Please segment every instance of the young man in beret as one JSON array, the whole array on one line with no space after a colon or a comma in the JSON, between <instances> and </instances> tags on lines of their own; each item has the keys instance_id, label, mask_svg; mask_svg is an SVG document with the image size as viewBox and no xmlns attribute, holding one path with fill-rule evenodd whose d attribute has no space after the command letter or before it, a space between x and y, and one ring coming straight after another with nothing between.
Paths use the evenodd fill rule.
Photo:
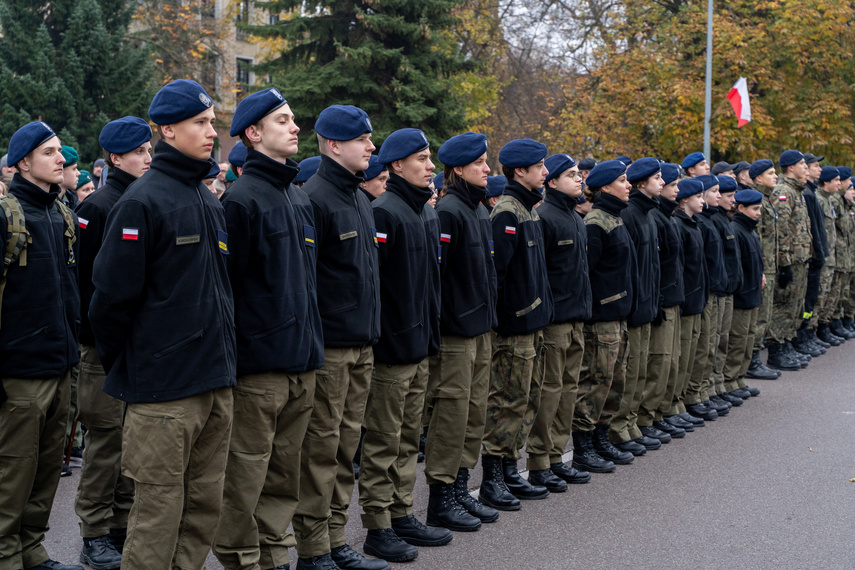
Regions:
<instances>
[{"instance_id":1,"label":"young man in beret","mask_svg":"<svg viewBox=\"0 0 855 570\"><path fill-rule=\"evenodd\" d=\"M752 189L753 183L751 179L749 171L750 165L747 161L739 161L734 167L734 173L738 186L740 190L747 189Z\"/></svg>"},{"instance_id":2,"label":"young man in beret","mask_svg":"<svg viewBox=\"0 0 855 570\"><path fill-rule=\"evenodd\" d=\"M840 260L840 271L836 260L837 238L836 223L838 218L843 212L838 213L839 207L837 196L840 185L840 176L838 168L827 166L821 169L818 181L818 190L815 197L821 210L823 218L823 227L827 238L826 245L828 254L824 260L819 279L819 290L813 316L810 319L818 324L818 337L824 341L834 340L839 344L832 336L830 326L840 293L842 287L844 260Z\"/></svg>"},{"instance_id":3,"label":"young man in beret","mask_svg":"<svg viewBox=\"0 0 855 570\"><path fill-rule=\"evenodd\" d=\"M7 252L7 235L23 239L25 228L31 237L6 271L0 318L0 399L0 452L4 472L0 482L0 568L7 570L31 569L82 570L80 566L65 565L51 560L43 544L60 475L58 465L62 459L70 396L70 370L79 362L77 325L80 315L77 269L78 248L74 226L76 220L72 213L57 203L63 176L61 145L53 130L43 122L34 122L21 127L9 140L8 163L17 168L4 201L13 213L13 227L8 227L7 216L0 214L0 250ZM23 228L14 226L23 218Z\"/></svg>"},{"instance_id":4,"label":"young man in beret","mask_svg":"<svg viewBox=\"0 0 855 570\"><path fill-rule=\"evenodd\" d=\"M574 211L577 198L582 194L581 176L577 164L571 156L562 153L549 156L544 163L549 173L546 177L544 203L537 208L543 230L547 273L555 305L554 321L544 330L543 375L540 405L536 413L526 447L530 483L546 487L551 492L564 492L568 483L581 484L590 481L590 473L577 470L563 462L562 457L571 435L584 345L583 324L591 315L591 291L587 268L586 243L586 231L583 221Z\"/></svg>"},{"instance_id":5,"label":"young man in beret","mask_svg":"<svg viewBox=\"0 0 855 570\"><path fill-rule=\"evenodd\" d=\"M395 563L412 560L418 556L417 546L441 546L453 540L448 529L429 529L414 517L412 502L427 376L427 358L439 343L434 298L439 293L432 277L437 268L440 239L439 221L428 202L432 193L429 187L434 169L428 139L420 129L407 128L392 132L382 145L378 158L390 173L387 189L372 205L377 232L381 302L380 339L374 347L374 369L365 410L364 422L365 432L359 482L359 502L363 509L362 524L368 531L363 549L367 553Z\"/></svg>"},{"instance_id":6,"label":"young man in beret","mask_svg":"<svg viewBox=\"0 0 855 570\"><path fill-rule=\"evenodd\" d=\"M379 159L377 155L372 155L369 161L369 166L364 172L364 181L360 188L371 203L385 192L387 182L390 177L389 172L384 164L380 163Z\"/></svg>"},{"instance_id":7,"label":"young man in beret","mask_svg":"<svg viewBox=\"0 0 855 570\"><path fill-rule=\"evenodd\" d=\"M822 269L825 264L826 258L833 254L829 251L828 236L824 219L825 215L818 200L819 189L817 185L817 180L821 174L822 169L820 162L825 156L818 157L810 153L804 153L808 172L803 195L810 221L812 247L808 268L807 286L804 307L804 314L793 343L793 348L798 352L816 357L825 353L825 347L819 344L816 338L816 330L818 322L816 311L822 285Z\"/></svg>"},{"instance_id":8,"label":"young man in beret","mask_svg":"<svg viewBox=\"0 0 855 570\"><path fill-rule=\"evenodd\" d=\"M764 273L767 285L762 292L761 304L759 308L752 361L746 374L747 378L762 379L777 379L781 374L780 370L769 367L759 359L759 353L766 344L766 337L772 315L772 306L776 289L777 269L777 204L773 202L773 189L776 185L778 177L772 161L768 159L760 159L751 164L749 171L755 189L765 196L761 202L762 214L755 231L760 235L764 264ZM797 370L799 366L790 356L776 355L776 364L783 369Z\"/></svg>"},{"instance_id":9,"label":"young man in beret","mask_svg":"<svg viewBox=\"0 0 855 570\"><path fill-rule=\"evenodd\" d=\"M855 322L853 318L855 311L855 276L853 257L855 253L855 201L855 188L851 179L852 171L850 167L844 166L837 166L841 179L841 186L837 196L838 205L842 213L837 220L837 229L838 233L836 259L843 259L842 269L844 273L841 300L837 305L831 325L832 330L837 330L836 336L844 335L848 332L855 332Z\"/></svg>"},{"instance_id":10,"label":"young man in beret","mask_svg":"<svg viewBox=\"0 0 855 570\"><path fill-rule=\"evenodd\" d=\"M487 209L488 213L491 212L495 205L501 197L508 180L505 176L502 175L488 176L488 182L485 197L481 200Z\"/></svg>"},{"instance_id":11,"label":"young man in beret","mask_svg":"<svg viewBox=\"0 0 855 570\"><path fill-rule=\"evenodd\" d=\"M78 404L81 423L87 427L86 446L83 453L83 462L75 505L84 545L80 557L91 566L110 567L121 562L121 553L127 529L129 512L133 504L133 481L121 474L122 452L122 431L125 403L101 391L106 374L97 352L95 338L88 314L94 289L92 278L95 259L102 246L107 218L113 207L129 186L150 169L152 130L147 122L138 117L128 116L108 123L99 134L99 142L110 165L107 181L98 192L80 204L77 210L80 229L80 283L82 315L80 336L81 368L78 383Z\"/></svg>"},{"instance_id":12,"label":"young man in beret","mask_svg":"<svg viewBox=\"0 0 855 570\"><path fill-rule=\"evenodd\" d=\"M480 501L498 510L519 510L519 499L545 499L550 492L544 487L531 484L519 474L517 464L520 449L524 446L539 404L541 377L537 374L543 343L542 330L551 322L553 315L553 301L547 274L542 229L534 206L542 200L542 190L547 171L544 165L547 150L545 145L530 139L519 139L507 143L500 152L499 159L508 182L502 195L490 215L495 249L494 261L498 284L496 336L494 340L486 423L482 449L484 480L480 492Z\"/></svg>"},{"instance_id":13,"label":"young man in beret","mask_svg":"<svg viewBox=\"0 0 855 570\"><path fill-rule=\"evenodd\" d=\"M233 409L232 388L235 384L235 343L232 293L226 266L229 245L222 205L201 182L215 163L210 157L215 138L213 101L197 82L178 79L163 87L154 97L148 113L161 135L149 170L119 197L109 214L93 272L94 289L89 314L99 356L107 373L103 391L127 403L123 429L122 472L135 482L135 500L128 519L128 532L122 556L123 568L202 567L213 540L220 511Z\"/></svg>"},{"instance_id":14,"label":"young man in beret","mask_svg":"<svg viewBox=\"0 0 855 570\"><path fill-rule=\"evenodd\" d=\"M689 177L694 177L711 173L710 172L710 167L703 153L699 152L693 152L686 156L682 161L681 166L685 172Z\"/></svg>"},{"instance_id":15,"label":"young man in beret","mask_svg":"<svg viewBox=\"0 0 855 570\"><path fill-rule=\"evenodd\" d=\"M810 218L803 196L807 175L807 167L802 153L796 150L787 150L782 153L779 159L782 175L772 192L776 205L777 217L777 256L778 276L767 344L769 350L770 366L783 354L800 363L801 368L806 367L811 357L795 351L791 344L803 319L803 313L808 274L808 264L811 258L812 239Z\"/></svg>"},{"instance_id":16,"label":"young man in beret","mask_svg":"<svg viewBox=\"0 0 855 570\"><path fill-rule=\"evenodd\" d=\"M490 168L487 162L487 136L468 132L450 138L439 148L438 157L445 165L444 186L447 194L438 204L436 211L440 222L441 277L440 352L430 358L430 373L425 408L427 430L425 448L425 477L430 489L427 523L459 531L477 530L481 524L496 522L499 512L482 504L470 495L468 486L469 472L476 467L484 431L492 351L490 332L495 323L496 278L493 263L493 246L492 231L487 210L481 202L488 184Z\"/></svg>"},{"instance_id":17,"label":"young man in beret","mask_svg":"<svg viewBox=\"0 0 855 570\"><path fill-rule=\"evenodd\" d=\"M314 405L301 453L301 485L297 510L292 521L297 542L298 569L360 568L381 570L389 566L385 561L366 559L346 543L345 530L354 484L353 460L359 439L374 361L372 346L380 338L380 287L378 275L378 241L370 202L359 189L374 146L371 140L372 126L367 114L355 106L333 105L322 111L315 123L321 157L317 172L302 186L313 205L317 254L317 295L324 339L324 367L318 370Z\"/></svg>"},{"instance_id":18,"label":"young man in beret","mask_svg":"<svg viewBox=\"0 0 855 570\"><path fill-rule=\"evenodd\" d=\"M312 177L316 172L321 161L321 156L312 156L314 157L309 157L303 160L299 163L299 172L292 182L296 187L302 187L308 179Z\"/></svg>"},{"instance_id":19,"label":"young man in beret","mask_svg":"<svg viewBox=\"0 0 855 570\"><path fill-rule=\"evenodd\" d=\"M77 150L72 147L63 145L62 150L63 155L66 160L63 169L63 180L60 186L60 198L67 206L73 210L75 209L79 201L75 192L80 171L78 167L79 157Z\"/></svg>"},{"instance_id":20,"label":"young man in beret","mask_svg":"<svg viewBox=\"0 0 855 570\"><path fill-rule=\"evenodd\" d=\"M231 166L231 170L235 174L237 178L241 176L243 167L246 160L248 150L243 141L238 141L230 152L228 157L228 161Z\"/></svg>"},{"instance_id":21,"label":"young man in beret","mask_svg":"<svg viewBox=\"0 0 855 570\"><path fill-rule=\"evenodd\" d=\"M237 570L256 563L262 568L280 568L290 563L285 537L299 498L301 447L311 413L315 390L315 372L323 363L323 339L316 297L316 247L313 209L306 193L291 184L299 167L290 157L297 153L299 128L289 105L277 89L271 88L248 95L238 104L230 129L230 136L239 136L248 150L241 174L222 201L229 238L228 270L234 298L237 347L237 384L233 389L235 408L225 479L222 510L213 548L215 555L225 568Z\"/></svg>"}]
</instances>

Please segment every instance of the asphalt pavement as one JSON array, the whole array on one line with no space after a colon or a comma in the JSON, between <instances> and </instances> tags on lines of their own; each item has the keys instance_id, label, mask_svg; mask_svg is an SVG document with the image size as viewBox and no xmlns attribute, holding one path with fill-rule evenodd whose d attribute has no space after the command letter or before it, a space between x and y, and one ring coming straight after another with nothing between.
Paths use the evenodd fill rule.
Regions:
<instances>
[{"instance_id":1,"label":"asphalt pavement","mask_svg":"<svg viewBox=\"0 0 855 570\"><path fill-rule=\"evenodd\" d=\"M420 549L418 560L392 567L419 569L575 568L586 569L648 568L737 569L855 569L855 427L855 340L816 358L806 370L786 373L777 381L749 381L762 392L723 417L618 469L613 474L594 474L589 484L570 486L567 492L538 501L524 501L520 512L502 513L498 521L472 533L457 533L446 547ZM54 559L77 563L81 543L73 503L80 472L75 468L73 476L61 479L45 544ZM360 509L354 494L347 534L349 543L360 550L366 534L359 521ZM415 514L424 522L428 494L420 464L416 492ZM480 467L473 473L470 488L478 488ZM222 568L210 555L207 569Z\"/></svg>"}]
</instances>

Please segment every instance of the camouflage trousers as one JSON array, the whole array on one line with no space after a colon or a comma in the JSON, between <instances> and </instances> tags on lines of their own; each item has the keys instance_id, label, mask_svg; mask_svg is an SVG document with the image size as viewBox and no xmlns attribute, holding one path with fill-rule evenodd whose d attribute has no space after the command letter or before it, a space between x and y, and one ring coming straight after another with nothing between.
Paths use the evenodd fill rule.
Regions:
<instances>
[{"instance_id":1,"label":"camouflage trousers","mask_svg":"<svg viewBox=\"0 0 855 570\"><path fill-rule=\"evenodd\" d=\"M835 314L835 318L851 317L855 316L855 272L844 272L841 296Z\"/></svg>"},{"instance_id":2,"label":"camouflage trousers","mask_svg":"<svg viewBox=\"0 0 855 570\"><path fill-rule=\"evenodd\" d=\"M670 409L664 415L668 416L678 414L686 411L685 400L691 376L695 365L695 355L701 330L702 320L702 314L693 315L680 317L680 351L678 375Z\"/></svg>"},{"instance_id":3,"label":"camouflage trousers","mask_svg":"<svg viewBox=\"0 0 855 570\"><path fill-rule=\"evenodd\" d=\"M544 330L544 350L543 354L544 374L541 391L541 400L527 444L527 469L532 470L548 469L551 463L560 462L571 435L573 417L577 400L579 376L584 349L583 322L552 324Z\"/></svg>"},{"instance_id":4,"label":"camouflage trousers","mask_svg":"<svg viewBox=\"0 0 855 570\"><path fill-rule=\"evenodd\" d=\"M793 339L803 319L804 302L807 286L808 266L800 261L792 264L793 281L784 288L777 287L774 291L774 297L772 315L768 333L775 342L783 343Z\"/></svg>"},{"instance_id":5,"label":"camouflage trousers","mask_svg":"<svg viewBox=\"0 0 855 570\"><path fill-rule=\"evenodd\" d=\"M700 330L694 352L694 362L692 366L687 389L685 394L684 403L688 405L696 404L707 399L706 393L709 375L712 371L711 354L711 343L715 337L718 321L718 307L717 296L713 293L710 297L701 316Z\"/></svg>"},{"instance_id":6,"label":"camouflage trousers","mask_svg":"<svg viewBox=\"0 0 855 570\"><path fill-rule=\"evenodd\" d=\"M647 370L651 325L650 323L637 327L628 327L627 368L625 385L618 412L612 421L610 427L610 440L615 443L624 443L639 438L642 434L637 426L638 412L641 402L642 394L647 381Z\"/></svg>"},{"instance_id":7,"label":"camouflage trousers","mask_svg":"<svg viewBox=\"0 0 855 570\"><path fill-rule=\"evenodd\" d=\"M717 334L717 342L715 343L711 377L712 386L708 391L710 396L716 394L720 395L726 392L725 387L725 380L723 371L726 363L729 343L729 337L732 325L732 318L734 310L733 303L733 295L718 298L719 309L718 314L719 324Z\"/></svg>"},{"instance_id":8,"label":"camouflage trousers","mask_svg":"<svg viewBox=\"0 0 855 570\"><path fill-rule=\"evenodd\" d=\"M841 293L844 283L845 273L841 271L836 271L834 267L829 267L823 266L821 270L819 296L812 316L810 317L812 326L818 324L826 324L835 319L835 314L837 310L838 302L841 298Z\"/></svg>"},{"instance_id":9,"label":"camouflage trousers","mask_svg":"<svg viewBox=\"0 0 855 570\"><path fill-rule=\"evenodd\" d=\"M773 301L776 288L776 274L765 274L766 280L766 286L762 291L761 303L758 309L758 316L753 350L758 352L764 348L764 342L767 335L772 312Z\"/></svg>"},{"instance_id":10,"label":"camouflage trousers","mask_svg":"<svg viewBox=\"0 0 855 570\"><path fill-rule=\"evenodd\" d=\"M660 326L652 326L651 331L647 369L648 381L646 382L638 415L638 427L651 426L654 421L662 420L663 416L670 408L678 377L680 346L680 321L679 306L665 308L665 319Z\"/></svg>"},{"instance_id":11,"label":"camouflage trousers","mask_svg":"<svg viewBox=\"0 0 855 570\"><path fill-rule=\"evenodd\" d=\"M746 386L744 379L753 354L754 338L759 310L759 306L752 309L733 309L732 323L728 340L728 346L725 365L723 370L724 380L724 389L729 392Z\"/></svg>"},{"instance_id":12,"label":"camouflage trousers","mask_svg":"<svg viewBox=\"0 0 855 570\"><path fill-rule=\"evenodd\" d=\"M526 335L506 336L496 335L494 341L485 429L482 444L482 454L507 458L519 459L519 451L524 446L539 406L543 373L542 366L543 332Z\"/></svg>"},{"instance_id":13,"label":"camouflage trousers","mask_svg":"<svg viewBox=\"0 0 855 570\"><path fill-rule=\"evenodd\" d=\"M628 334L626 321L610 321L586 324L583 329L585 348L580 372L579 391L572 426L574 432L592 432L596 424L609 425L617 413L623 393L626 379Z\"/></svg>"}]
</instances>

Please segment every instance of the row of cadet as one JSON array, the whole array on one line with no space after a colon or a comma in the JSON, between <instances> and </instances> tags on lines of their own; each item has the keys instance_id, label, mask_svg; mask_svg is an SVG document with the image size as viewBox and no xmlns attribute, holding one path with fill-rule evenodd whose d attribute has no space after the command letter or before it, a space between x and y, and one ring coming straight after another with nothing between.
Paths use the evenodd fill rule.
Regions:
<instances>
[{"instance_id":1,"label":"row of cadet","mask_svg":"<svg viewBox=\"0 0 855 570\"><path fill-rule=\"evenodd\" d=\"M692 432L760 393L744 381L753 372L778 377L753 359L765 339L773 367L803 368L802 346L818 354L826 329L848 332L852 248L851 171L822 168L816 200L835 199L819 275L842 273L834 302L822 286L813 307L829 305L834 312L805 313L806 283L815 258L802 190L811 168L796 150L781 154L782 183L768 159L734 167L734 177L709 175L704 156L693 152L678 166L652 158L612 160L586 165L528 138L511 141L498 152L505 185L492 191L486 136L470 132L454 136L438 148L444 179L436 184L430 144L422 131L411 127L392 132L375 156L370 118L358 107L333 105L314 122L321 158L302 167L295 162L299 129L289 105L275 88L249 95L237 107L229 134L240 137L246 154L232 162L233 184L217 193L213 101L196 82L178 79L159 90L148 111L160 138L152 151L150 124L133 116L109 122L98 139L105 152L107 181L72 210L64 197L74 193L64 181L69 154L48 124L28 123L10 139L6 165L15 167L0 219L4 264L0 337L0 453L14 475L0 479L0 510L11 514L0 535L0 568L81 568L51 560L42 544L60 475L57 465L66 447L72 379L76 374L75 415L86 430L76 507L83 543L79 560L93 568L202 567L210 549L225 568L291 568L288 547L297 546L296 569L376 569L417 558L419 546L439 546L521 507L521 500L543 499ZM345 534L359 446L359 500L367 558L346 543ZM412 512L421 435L429 495L426 526ZM480 458L483 474L477 500L467 483ZM529 475L517 471L524 447ZM441 196L432 208L432 181ZM370 190L378 178L385 191Z\"/></svg>"}]
</instances>

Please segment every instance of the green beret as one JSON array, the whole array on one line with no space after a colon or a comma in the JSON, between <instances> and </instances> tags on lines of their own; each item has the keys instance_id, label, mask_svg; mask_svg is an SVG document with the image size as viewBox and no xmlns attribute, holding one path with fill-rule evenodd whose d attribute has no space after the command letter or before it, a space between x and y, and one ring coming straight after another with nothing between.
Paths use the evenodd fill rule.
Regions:
<instances>
[{"instance_id":1,"label":"green beret","mask_svg":"<svg viewBox=\"0 0 855 570\"><path fill-rule=\"evenodd\" d=\"M91 176L89 172L85 170L81 170L79 173L76 189L78 189L92 180Z\"/></svg>"},{"instance_id":2,"label":"green beret","mask_svg":"<svg viewBox=\"0 0 855 570\"><path fill-rule=\"evenodd\" d=\"M69 167L77 164L79 160L79 156L77 151L73 148L69 146L62 146L61 152L65 160L63 167Z\"/></svg>"}]
</instances>

